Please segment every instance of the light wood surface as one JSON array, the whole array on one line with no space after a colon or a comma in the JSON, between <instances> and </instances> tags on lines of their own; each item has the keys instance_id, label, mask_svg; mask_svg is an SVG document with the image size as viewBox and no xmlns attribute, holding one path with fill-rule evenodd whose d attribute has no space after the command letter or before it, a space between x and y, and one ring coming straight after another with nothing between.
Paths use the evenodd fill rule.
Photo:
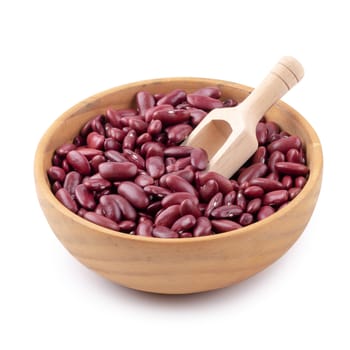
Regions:
<instances>
[{"instance_id":1,"label":"light wood surface","mask_svg":"<svg viewBox=\"0 0 350 350\"><path fill-rule=\"evenodd\" d=\"M219 108L212 110L194 130L183 144L188 146L201 147L207 151L209 159L209 163L208 170L217 172L226 177L231 177L252 155L256 151L258 144L256 137L256 125L263 115L294 86L302 79L304 73L302 65L295 58L286 56L281 58L261 83L252 92L243 102L236 107L226 108ZM208 144L208 139L213 140Z\"/></svg>"},{"instance_id":2,"label":"light wood surface","mask_svg":"<svg viewBox=\"0 0 350 350\"><path fill-rule=\"evenodd\" d=\"M276 121L286 131L298 135L304 140L310 173L307 184L297 197L286 207L262 221L235 231L205 237L184 239L166 239L138 237L109 230L91 223L72 213L57 201L50 189L46 173L50 165L52 155L55 149L64 142L71 141L85 122L99 113L103 113L106 107L124 108L134 105L134 94L140 90L147 90L153 93L167 92L179 87L189 92L208 86L217 86L222 90L224 98L233 97L239 101L243 101L251 91L249 87L225 81L195 78L168 78L140 82L122 86L100 93L77 104L57 119L43 136L38 145L35 159L34 170L37 195L46 218L53 231L66 249L82 263L99 274L121 285L140 290L158 293L181 294L206 291L224 287L245 279L264 269L285 253L299 237L310 219L319 194L322 176L322 152L320 143L316 133L306 120L294 109L282 102L275 104L267 113L267 119Z\"/></svg>"}]
</instances>

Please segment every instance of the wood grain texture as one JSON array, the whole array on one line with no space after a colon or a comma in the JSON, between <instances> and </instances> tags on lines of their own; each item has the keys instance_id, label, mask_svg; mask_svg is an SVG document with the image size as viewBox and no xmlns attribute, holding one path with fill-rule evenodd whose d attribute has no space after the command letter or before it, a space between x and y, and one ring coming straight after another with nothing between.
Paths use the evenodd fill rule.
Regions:
<instances>
[{"instance_id":1,"label":"wood grain texture","mask_svg":"<svg viewBox=\"0 0 350 350\"><path fill-rule=\"evenodd\" d=\"M316 133L306 120L295 110L283 102L279 102L268 111L267 119L276 121L283 129L299 136L303 139L310 170L309 180L298 196L286 207L262 221L235 231L205 237L185 239L164 239L139 237L113 231L93 224L72 213L57 201L50 189L46 173L49 167L54 150L64 142L71 141L85 122L100 113L104 112L106 107L124 108L134 106L134 97L136 92L143 89L153 93L167 92L178 87L190 92L199 88L209 86L217 86L222 90L224 98L232 97L241 102L252 89L242 85L225 81L197 78L166 78L129 84L100 93L77 104L57 119L43 136L38 145L35 158L34 171L37 195L44 214L51 228L66 249L82 263L99 274L119 284L136 289L156 293L179 294L201 292L224 287L245 279L264 269L285 253L301 235L313 212L319 193L322 180L322 170L323 162L321 145Z\"/></svg>"}]
</instances>

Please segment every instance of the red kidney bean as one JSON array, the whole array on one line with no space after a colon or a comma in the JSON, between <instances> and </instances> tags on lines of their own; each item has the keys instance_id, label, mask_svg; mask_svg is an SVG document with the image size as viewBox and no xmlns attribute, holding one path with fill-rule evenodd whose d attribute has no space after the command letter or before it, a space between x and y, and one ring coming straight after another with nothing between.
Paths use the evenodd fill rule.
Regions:
<instances>
[{"instance_id":1,"label":"red kidney bean","mask_svg":"<svg viewBox=\"0 0 350 350\"><path fill-rule=\"evenodd\" d=\"M260 221L266 218L271 215L275 212L275 209L272 207L268 205L263 205L259 210L257 214L257 220Z\"/></svg>"},{"instance_id":2,"label":"red kidney bean","mask_svg":"<svg viewBox=\"0 0 350 350\"><path fill-rule=\"evenodd\" d=\"M193 237L192 233L190 232L182 232L180 233L179 234L179 238L189 238Z\"/></svg>"},{"instance_id":3,"label":"red kidney bean","mask_svg":"<svg viewBox=\"0 0 350 350\"><path fill-rule=\"evenodd\" d=\"M150 219L146 219L144 220L138 224L136 229L135 232L136 235L146 237L152 237L153 225L152 221Z\"/></svg>"},{"instance_id":4,"label":"red kidney bean","mask_svg":"<svg viewBox=\"0 0 350 350\"><path fill-rule=\"evenodd\" d=\"M191 161L190 157L184 157L176 160L176 162L172 165L168 166L166 170L167 170L168 173L171 172L182 170L189 165L190 165Z\"/></svg>"},{"instance_id":5,"label":"red kidney bean","mask_svg":"<svg viewBox=\"0 0 350 350\"><path fill-rule=\"evenodd\" d=\"M160 186L152 185L148 185L144 187L144 191L149 195L151 195L155 196L159 198L162 198L170 194L172 192L168 189Z\"/></svg>"},{"instance_id":6,"label":"red kidney bean","mask_svg":"<svg viewBox=\"0 0 350 350\"><path fill-rule=\"evenodd\" d=\"M145 113L145 120L148 124L149 123L154 119L153 117L156 112L161 111L169 111L174 109L174 107L172 105L168 104L164 104L160 105L157 105L148 109Z\"/></svg>"},{"instance_id":7,"label":"red kidney bean","mask_svg":"<svg viewBox=\"0 0 350 350\"><path fill-rule=\"evenodd\" d=\"M220 192L217 193L217 194L213 196L211 200L209 202L204 212L205 216L209 217L214 209L218 208L218 207L222 206L223 200L223 194Z\"/></svg>"},{"instance_id":8,"label":"red kidney bean","mask_svg":"<svg viewBox=\"0 0 350 350\"><path fill-rule=\"evenodd\" d=\"M249 198L254 198L263 196L264 192L263 188L259 186L253 185L248 187L243 191L243 193L244 195Z\"/></svg>"},{"instance_id":9,"label":"red kidney bean","mask_svg":"<svg viewBox=\"0 0 350 350\"><path fill-rule=\"evenodd\" d=\"M92 120L91 125L92 130L97 132L104 136L105 136L105 133L104 128L102 122L102 116L98 116Z\"/></svg>"},{"instance_id":10,"label":"red kidney bean","mask_svg":"<svg viewBox=\"0 0 350 350\"><path fill-rule=\"evenodd\" d=\"M227 205L233 205L235 202L237 196L237 192L234 190L229 192L225 195L224 200L224 204Z\"/></svg>"},{"instance_id":11,"label":"red kidney bean","mask_svg":"<svg viewBox=\"0 0 350 350\"><path fill-rule=\"evenodd\" d=\"M135 117L134 118L130 118L129 123L130 128L131 128L136 131L138 135L142 134L142 133L146 132L147 128L148 128L148 124L144 121Z\"/></svg>"},{"instance_id":12,"label":"red kidney bean","mask_svg":"<svg viewBox=\"0 0 350 350\"><path fill-rule=\"evenodd\" d=\"M79 152L75 150L71 150L73 151L69 151L66 157L66 159L68 163L73 169L77 171L82 175L89 175L91 170L90 165L87 158Z\"/></svg>"},{"instance_id":13,"label":"red kidney bean","mask_svg":"<svg viewBox=\"0 0 350 350\"><path fill-rule=\"evenodd\" d=\"M207 202L219 191L219 187L216 181L212 179L210 180L208 180L204 185L200 187L199 192L201 199L205 201L203 202Z\"/></svg>"},{"instance_id":14,"label":"red kidney bean","mask_svg":"<svg viewBox=\"0 0 350 350\"><path fill-rule=\"evenodd\" d=\"M279 181L279 174L277 172L273 172L269 174L266 177L266 179L275 181Z\"/></svg>"},{"instance_id":15,"label":"red kidney bean","mask_svg":"<svg viewBox=\"0 0 350 350\"><path fill-rule=\"evenodd\" d=\"M290 175L286 175L282 178L281 182L284 187L284 188L289 189L291 186L292 188L293 183L293 179Z\"/></svg>"},{"instance_id":16,"label":"red kidney bean","mask_svg":"<svg viewBox=\"0 0 350 350\"><path fill-rule=\"evenodd\" d=\"M125 180L133 178L137 173L137 167L134 163L128 162L105 162L100 164L99 164L98 168L100 175L104 178L108 180L113 181Z\"/></svg>"},{"instance_id":17,"label":"red kidney bean","mask_svg":"<svg viewBox=\"0 0 350 350\"><path fill-rule=\"evenodd\" d=\"M267 133L267 142L271 142L275 136L276 135L280 132L280 128L276 123L271 121L267 121L265 124L266 127L268 132Z\"/></svg>"},{"instance_id":18,"label":"red kidney bean","mask_svg":"<svg viewBox=\"0 0 350 350\"><path fill-rule=\"evenodd\" d=\"M147 131L150 135L154 136L159 134L160 133L161 133L163 127L162 122L158 119L152 119L148 125Z\"/></svg>"},{"instance_id":19,"label":"red kidney bean","mask_svg":"<svg viewBox=\"0 0 350 350\"><path fill-rule=\"evenodd\" d=\"M183 200L180 204L180 215L183 216L188 215L192 215L197 218L200 216L201 216L201 211L199 208L199 204L196 204L193 200L188 198L188 199Z\"/></svg>"},{"instance_id":20,"label":"red kidney bean","mask_svg":"<svg viewBox=\"0 0 350 350\"><path fill-rule=\"evenodd\" d=\"M135 208L129 203L130 202L120 195L116 194L109 194L105 196L107 196L112 200L116 202L122 213L123 218L129 220L136 220L137 216L137 214ZM101 200L103 196L99 199L101 203Z\"/></svg>"},{"instance_id":21,"label":"red kidney bean","mask_svg":"<svg viewBox=\"0 0 350 350\"><path fill-rule=\"evenodd\" d=\"M149 204L149 200L146 194L142 188L133 182L129 181L124 181L119 185L117 190L119 195L120 195L127 199L134 207L138 209L142 209L146 208Z\"/></svg>"},{"instance_id":22,"label":"red kidney bean","mask_svg":"<svg viewBox=\"0 0 350 350\"><path fill-rule=\"evenodd\" d=\"M145 167L145 161L142 157L142 156L133 151L129 149L125 149L123 153L124 156L127 160L128 161L135 164L139 169L144 169Z\"/></svg>"},{"instance_id":23,"label":"red kidney bean","mask_svg":"<svg viewBox=\"0 0 350 350\"><path fill-rule=\"evenodd\" d=\"M242 191L238 191L237 194L236 200L236 204L244 210L246 209L247 201Z\"/></svg>"},{"instance_id":24,"label":"red kidney bean","mask_svg":"<svg viewBox=\"0 0 350 350\"><path fill-rule=\"evenodd\" d=\"M182 158L183 157L190 156L191 153L193 149L193 147L189 146L173 146L166 148L164 151L164 155L168 157Z\"/></svg>"},{"instance_id":25,"label":"red kidney bean","mask_svg":"<svg viewBox=\"0 0 350 350\"><path fill-rule=\"evenodd\" d=\"M254 218L252 214L247 212L246 212L242 214L239 219L239 224L243 226L246 226L251 224L252 223L253 223Z\"/></svg>"},{"instance_id":26,"label":"red kidney bean","mask_svg":"<svg viewBox=\"0 0 350 350\"><path fill-rule=\"evenodd\" d=\"M109 160L113 161L114 162L127 162L127 160L125 156L119 152L115 150L108 150L104 152L104 156Z\"/></svg>"},{"instance_id":27,"label":"red kidney bean","mask_svg":"<svg viewBox=\"0 0 350 350\"><path fill-rule=\"evenodd\" d=\"M238 177L238 183L241 184L244 182L248 181L248 182L257 177L262 177L266 175L268 168L265 164L261 163L254 163L248 167L243 170Z\"/></svg>"},{"instance_id":28,"label":"red kidney bean","mask_svg":"<svg viewBox=\"0 0 350 350\"><path fill-rule=\"evenodd\" d=\"M112 220L104 216L98 214L94 212L88 211L82 216L89 221L90 221L98 225L103 226L110 229L117 231L120 229L118 224Z\"/></svg>"},{"instance_id":29,"label":"red kidney bean","mask_svg":"<svg viewBox=\"0 0 350 350\"><path fill-rule=\"evenodd\" d=\"M93 210L96 206L96 204L93 193L89 191L87 187L83 184L80 184L76 186L75 191L75 197L79 204L84 208L88 210Z\"/></svg>"},{"instance_id":30,"label":"red kidney bean","mask_svg":"<svg viewBox=\"0 0 350 350\"><path fill-rule=\"evenodd\" d=\"M62 159L59 155L55 153L52 158L52 164L53 166L57 166L61 167L62 165Z\"/></svg>"},{"instance_id":31,"label":"red kidney bean","mask_svg":"<svg viewBox=\"0 0 350 350\"><path fill-rule=\"evenodd\" d=\"M145 132L147 133L144 133L137 137L136 141L136 145L139 146L147 142L151 142L152 141L152 137L149 133Z\"/></svg>"},{"instance_id":32,"label":"red kidney bean","mask_svg":"<svg viewBox=\"0 0 350 350\"><path fill-rule=\"evenodd\" d=\"M277 191L272 191L268 193L265 194L263 198L263 204L266 205L274 206L275 205L280 205L288 201L289 196L288 195L288 191L286 190L275 190Z\"/></svg>"},{"instance_id":33,"label":"red kidney bean","mask_svg":"<svg viewBox=\"0 0 350 350\"><path fill-rule=\"evenodd\" d=\"M113 220L114 221L119 222L122 218L122 213L120 208L116 200L109 195L104 195L100 197L99 202L100 200L99 206L100 204L100 214L105 216Z\"/></svg>"},{"instance_id":34,"label":"red kidney bean","mask_svg":"<svg viewBox=\"0 0 350 350\"><path fill-rule=\"evenodd\" d=\"M275 190L283 189L284 187L282 183L276 180L271 179L267 178L258 177L253 179L252 178L249 182L249 185L252 186L258 186L262 188L263 190L267 192Z\"/></svg>"},{"instance_id":35,"label":"red kidney bean","mask_svg":"<svg viewBox=\"0 0 350 350\"><path fill-rule=\"evenodd\" d=\"M70 195L74 197L75 195L75 189L77 185L81 182L81 175L76 171L70 171L66 176L64 181L63 186L68 192Z\"/></svg>"},{"instance_id":36,"label":"red kidney bean","mask_svg":"<svg viewBox=\"0 0 350 350\"><path fill-rule=\"evenodd\" d=\"M205 88L201 88L195 91L193 94L198 95L206 96L211 97L215 99L219 99L221 96L221 92L219 88L217 87L203 87Z\"/></svg>"},{"instance_id":37,"label":"red kidney bean","mask_svg":"<svg viewBox=\"0 0 350 350\"><path fill-rule=\"evenodd\" d=\"M196 237L206 236L211 234L212 226L211 222L208 218L204 216L201 216L197 218L196 224L193 230L193 236Z\"/></svg>"},{"instance_id":38,"label":"red kidney bean","mask_svg":"<svg viewBox=\"0 0 350 350\"><path fill-rule=\"evenodd\" d=\"M165 170L165 166L164 162L163 157L159 156L152 156L147 158L145 164L147 173L153 178L156 179L160 177L164 174Z\"/></svg>"},{"instance_id":39,"label":"red kidney bean","mask_svg":"<svg viewBox=\"0 0 350 350\"><path fill-rule=\"evenodd\" d=\"M110 137L105 139L104 144L103 146L104 150L113 150L120 151L121 149L121 144L115 139Z\"/></svg>"},{"instance_id":40,"label":"red kidney bean","mask_svg":"<svg viewBox=\"0 0 350 350\"><path fill-rule=\"evenodd\" d=\"M166 94L161 98L157 101L157 105L168 104L175 106L182 102L186 100L186 93L184 90L180 89L176 89Z\"/></svg>"},{"instance_id":41,"label":"red kidney bean","mask_svg":"<svg viewBox=\"0 0 350 350\"><path fill-rule=\"evenodd\" d=\"M169 174L166 178L165 182L168 188L175 192L188 192L196 196L197 194L196 190L194 188L190 183L180 176L179 175Z\"/></svg>"},{"instance_id":42,"label":"red kidney bean","mask_svg":"<svg viewBox=\"0 0 350 350\"><path fill-rule=\"evenodd\" d=\"M58 181L62 183L63 183L64 180L66 175L65 171L60 167L56 166L51 166L48 170L47 172L49 177L51 181Z\"/></svg>"},{"instance_id":43,"label":"red kidney bean","mask_svg":"<svg viewBox=\"0 0 350 350\"><path fill-rule=\"evenodd\" d=\"M202 172L203 173L197 173L198 175L198 182L201 186L209 180L211 179L215 180L218 184L219 188L219 191L223 193L224 195L233 190L233 186L230 180L219 174L215 172L210 171L206 173Z\"/></svg>"},{"instance_id":44,"label":"red kidney bean","mask_svg":"<svg viewBox=\"0 0 350 350\"><path fill-rule=\"evenodd\" d=\"M286 174L289 175L304 175L308 174L309 170L307 166L303 164L288 162L277 162L275 165L275 169L280 173Z\"/></svg>"},{"instance_id":45,"label":"red kidney bean","mask_svg":"<svg viewBox=\"0 0 350 350\"><path fill-rule=\"evenodd\" d=\"M121 127L121 118L122 118L121 114L114 109L112 108L107 108L106 111L106 118L109 123L114 127L118 127L117 128Z\"/></svg>"},{"instance_id":46,"label":"red kidney bean","mask_svg":"<svg viewBox=\"0 0 350 350\"><path fill-rule=\"evenodd\" d=\"M293 199L300 193L301 189L300 187L293 187L288 190L289 199L291 200Z\"/></svg>"},{"instance_id":47,"label":"red kidney bean","mask_svg":"<svg viewBox=\"0 0 350 350\"><path fill-rule=\"evenodd\" d=\"M169 110L159 110L155 112L154 112L152 117L153 119L157 119L161 121L163 125L167 125L167 126L176 124L186 122L190 119L190 111L181 109L173 109Z\"/></svg>"},{"instance_id":48,"label":"red kidney bean","mask_svg":"<svg viewBox=\"0 0 350 350\"><path fill-rule=\"evenodd\" d=\"M140 151L141 155L145 156L145 158L147 158L153 156L163 156L164 154L164 150L165 146L159 143L155 142L151 141L153 142L147 142L142 145Z\"/></svg>"},{"instance_id":49,"label":"red kidney bean","mask_svg":"<svg viewBox=\"0 0 350 350\"><path fill-rule=\"evenodd\" d=\"M77 204L66 189L65 188L61 188L55 193L55 197L68 209L75 213L78 211L78 208Z\"/></svg>"},{"instance_id":50,"label":"red kidney bean","mask_svg":"<svg viewBox=\"0 0 350 350\"><path fill-rule=\"evenodd\" d=\"M180 205L173 205L166 208L157 216L156 217L154 223L158 226L165 226L169 228L173 225L176 220L180 217Z\"/></svg>"},{"instance_id":51,"label":"red kidney bean","mask_svg":"<svg viewBox=\"0 0 350 350\"><path fill-rule=\"evenodd\" d=\"M62 186L61 182L60 182L56 180L56 181L53 182L51 188L51 189L54 194L61 188L62 188Z\"/></svg>"},{"instance_id":52,"label":"red kidney bean","mask_svg":"<svg viewBox=\"0 0 350 350\"><path fill-rule=\"evenodd\" d=\"M291 149L290 148L286 154L286 161L291 162L300 163L301 159L301 157L298 149L292 148Z\"/></svg>"},{"instance_id":53,"label":"red kidney bean","mask_svg":"<svg viewBox=\"0 0 350 350\"><path fill-rule=\"evenodd\" d=\"M205 110L210 110L223 107L223 103L221 100L217 99L211 97L192 93L187 95L187 101L191 106Z\"/></svg>"},{"instance_id":54,"label":"red kidney bean","mask_svg":"<svg viewBox=\"0 0 350 350\"><path fill-rule=\"evenodd\" d=\"M183 142L189 135L192 131L193 130L192 126L191 126L187 124L178 124L167 128L167 130L168 138L169 142L177 144Z\"/></svg>"},{"instance_id":55,"label":"red kidney bean","mask_svg":"<svg viewBox=\"0 0 350 350\"><path fill-rule=\"evenodd\" d=\"M216 233L220 233L225 232L232 231L242 227L241 225L234 221L229 220L225 219L219 219L217 220L211 220L211 223L213 228Z\"/></svg>"},{"instance_id":56,"label":"red kidney bean","mask_svg":"<svg viewBox=\"0 0 350 350\"><path fill-rule=\"evenodd\" d=\"M129 130L123 140L123 149L129 149L134 150L137 137L137 134L135 130L134 129L130 129L132 130Z\"/></svg>"},{"instance_id":57,"label":"red kidney bean","mask_svg":"<svg viewBox=\"0 0 350 350\"><path fill-rule=\"evenodd\" d=\"M190 113L190 121L192 126L194 127L198 125L204 118L207 114L207 112L200 109L195 108L191 108L189 109Z\"/></svg>"},{"instance_id":58,"label":"red kidney bean","mask_svg":"<svg viewBox=\"0 0 350 350\"><path fill-rule=\"evenodd\" d=\"M257 150L254 154L252 158L252 163L264 163L266 162L267 154L267 150L265 146L259 146Z\"/></svg>"},{"instance_id":59,"label":"red kidney bean","mask_svg":"<svg viewBox=\"0 0 350 350\"><path fill-rule=\"evenodd\" d=\"M136 95L136 103L137 109L140 115L143 116L144 116L147 110L155 105L155 100L152 94L146 91L139 91Z\"/></svg>"},{"instance_id":60,"label":"red kidney bean","mask_svg":"<svg viewBox=\"0 0 350 350\"><path fill-rule=\"evenodd\" d=\"M306 179L304 176L297 176L294 181L294 183L295 187L302 188L305 186L307 180Z\"/></svg>"},{"instance_id":61,"label":"red kidney bean","mask_svg":"<svg viewBox=\"0 0 350 350\"><path fill-rule=\"evenodd\" d=\"M100 177L98 178L93 178L91 177L83 181L84 184L88 190L93 191L102 191L106 189L111 187L111 182L105 179Z\"/></svg>"},{"instance_id":62,"label":"red kidney bean","mask_svg":"<svg viewBox=\"0 0 350 350\"><path fill-rule=\"evenodd\" d=\"M118 223L119 227L119 230L122 232L129 233L133 231L136 227L136 223L134 221L128 220L123 220Z\"/></svg>"},{"instance_id":63,"label":"red kidney bean","mask_svg":"<svg viewBox=\"0 0 350 350\"><path fill-rule=\"evenodd\" d=\"M77 151L83 155L89 160L98 155L102 155L103 154L102 150L94 149L96 148L91 148L83 146L81 146L76 149L76 151Z\"/></svg>"},{"instance_id":64,"label":"red kidney bean","mask_svg":"<svg viewBox=\"0 0 350 350\"><path fill-rule=\"evenodd\" d=\"M285 154L291 149L299 149L301 146L301 141L299 137L295 136L291 136L287 137L283 137L279 139L274 141L267 146L267 149L271 155L274 151L279 151Z\"/></svg>"},{"instance_id":65,"label":"red kidney bean","mask_svg":"<svg viewBox=\"0 0 350 350\"><path fill-rule=\"evenodd\" d=\"M119 142L123 142L124 139L127 133L123 130L119 128L114 127L110 129L109 136L110 137L114 139Z\"/></svg>"},{"instance_id":66,"label":"red kidney bean","mask_svg":"<svg viewBox=\"0 0 350 350\"><path fill-rule=\"evenodd\" d=\"M197 197L192 194L188 192L177 192L173 193L170 193L163 198L161 202L162 206L166 208L172 205L179 204L180 204L187 199L191 200L193 206L194 205L198 205L199 201Z\"/></svg>"},{"instance_id":67,"label":"red kidney bean","mask_svg":"<svg viewBox=\"0 0 350 350\"><path fill-rule=\"evenodd\" d=\"M55 153L61 157L63 157L67 155L71 150L74 150L78 147L74 144L70 143L65 143L67 144L64 144L58 148L56 149Z\"/></svg>"},{"instance_id":68,"label":"red kidney bean","mask_svg":"<svg viewBox=\"0 0 350 350\"><path fill-rule=\"evenodd\" d=\"M104 136L99 133L95 131L93 131L88 134L86 139L87 145L89 148L98 149L103 149L105 138Z\"/></svg>"},{"instance_id":69,"label":"red kidney bean","mask_svg":"<svg viewBox=\"0 0 350 350\"><path fill-rule=\"evenodd\" d=\"M233 218L233 217L241 215L243 211L241 207L237 205L223 205L212 210L210 216L216 219L222 219Z\"/></svg>"},{"instance_id":70,"label":"red kidney bean","mask_svg":"<svg viewBox=\"0 0 350 350\"><path fill-rule=\"evenodd\" d=\"M181 217L174 222L171 228L171 230L172 230L178 233L190 230L191 229L196 225L196 218L192 215L188 214Z\"/></svg>"},{"instance_id":71,"label":"red kidney bean","mask_svg":"<svg viewBox=\"0 0 350 350\"><path fill-rule=\"evenodd\" d=\"M179 234L165 226L158 225L154 227L152 233L153 236L159 238L178 238L179 236Z\"/></svg>"},{"instance_id":72,"label":"red kidney bean","mask_svg":"<svg viewBox=\"0 0 350 350\"><path fill-rule=\"evenodd\" d=\"M284 161L285 159L285 157L283 153L277 150L271 153L268 162L268 168L269 168L271 172L276 172L275 165L278 162Z\"/></svg>"},{"instance_id":73,"label":"red kidney bean","mask_svg":"<svg viewBox=\"0 0 350 350\"><path fill-rule=\"evenodd\" d=\"M63 160L61 164L62 169L67 173L68 172L71 170L71 167L68 162L66 158L64 159Z\"/></svg>"},{"instance_id":74,"label":"red kidney bean","mask_svg":"<svg viewBox=\"0 0 350 350\"><path fill-rule=\"evenodd\" d=\"M154 184L154 179L150 175L144 174L139 174L134 180L135 183L140 186L143 187Z\"/></svg>"},{"instance_id":75,"label":"red kidney bean","mask_svg":"<svg viewBox=\"0 0 350 350\"><path fill-rule=\"evenodd\" d=\"M260 208L262 204L262 199L260 198L255 198L251 200L247 203L246 210L246 212L249 213L253 214L257 212Z\"/></svg>"},{"instance_id":76,"label":"red kidney bean","mask_svg":"<svg viewBox=\"0 0 350 350\"><path fill-rule=\"evenodd\" d=\"M261 122L260 121L257 125L256 130L256 135L258 142L259 145L265 145L266 141L267 143L268 134L268 130L265 123Z\"/></svg>"},{"instance_id":77,"label":"red kidney bean","mask_svg":"<svg viewBox=\"0 0 350 350\"><path fill-rule=\"evenodd\" d=\"M93 171L96 172L98 171L98 167L100 163L106 162L106 158L102 155L97 155L90 160L90 165Z\"/></svg>"},{"instance_id":78,"label":"red kidney bean","mask_svg":"<svg viewBox=\"0 0 350 350\"><path fill-rule=\"evenodd\" d=\"M208 155L206 151L204 149L200 148L196 148L192 150L190 156L191 164L195 169L202 170L206 169L208 165Z\"/></svg>"}]
</instances>

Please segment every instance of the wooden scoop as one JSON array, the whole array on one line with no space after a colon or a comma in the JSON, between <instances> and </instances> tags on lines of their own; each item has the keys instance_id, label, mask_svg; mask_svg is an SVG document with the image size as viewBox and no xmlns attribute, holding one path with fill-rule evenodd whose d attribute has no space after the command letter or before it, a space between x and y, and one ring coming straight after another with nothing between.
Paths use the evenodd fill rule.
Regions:
<instances>
[{"instance_id":1,"label":"wooden scoop","mask_svg":"<svg viewBox=\"0 0 350 350\"><path fill-rule=\"evenodd\" d=\"M229 178L251 157L258 147L258 142L256 138L256 128L257 124L264 114L283 96L295 85L302 79L304 73L303 68L299 62L292 57L282 57L258 87L254 89L248 97L236 107L224 108L218 108L211 111L194 130L183 144L190 146L203 148L207 151L209 159L208 171L215 171Z\"/></svg>"}]
</instances>

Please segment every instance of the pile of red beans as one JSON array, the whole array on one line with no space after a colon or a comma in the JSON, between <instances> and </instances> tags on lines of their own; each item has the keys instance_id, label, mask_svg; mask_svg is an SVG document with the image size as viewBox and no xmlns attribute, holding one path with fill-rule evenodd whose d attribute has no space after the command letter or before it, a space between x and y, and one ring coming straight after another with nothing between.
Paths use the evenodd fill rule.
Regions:
<instances>
[{"instance_id":1,"label":"pile of red beans","mask_svg":"<svg viewBox=\"0 0 350 350\"><path fill-rule=\"evenodd\" d=\"M179 88L166 94L153 95L145 91L138 92L135 97L135 109L116 110L111 108L86 123L71 143L64 144L55 150L48 174L52 190L58 200L71 211L96 224L118 231L146 237L173 238L198 237L234 230L262 220L289 203L301 190L306 183L309 170L300 138L282 131L276 123L262 119L257 126L256 133L259 144L257 151L238 172L228 179L215 172L206 172L208 158L205 150L180 145L211 109L234 106L238 104L232 99L221 100L221 91L215 87L207 87L188 94Z\"/></svg>"}]
</instances>

